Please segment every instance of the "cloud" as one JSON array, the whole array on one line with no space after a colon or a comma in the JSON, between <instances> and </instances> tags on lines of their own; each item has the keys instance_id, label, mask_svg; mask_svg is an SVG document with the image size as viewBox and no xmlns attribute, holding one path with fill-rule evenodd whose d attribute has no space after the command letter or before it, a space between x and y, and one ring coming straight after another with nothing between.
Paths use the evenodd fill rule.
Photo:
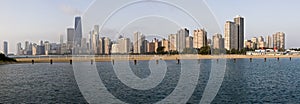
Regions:
<instances>
[{"instance_id":1,"label":"cloud","mask_svg":"<svg viewBox=\"0 0 300 104\"><path fill-rule=\"evenodd\" d=\"M82 13L83 12L78 9L68 5L62 4L64 5L60 5L60 8L65 14L74 16L75 15L81 15Z\"/></svg>"}]
</instances>

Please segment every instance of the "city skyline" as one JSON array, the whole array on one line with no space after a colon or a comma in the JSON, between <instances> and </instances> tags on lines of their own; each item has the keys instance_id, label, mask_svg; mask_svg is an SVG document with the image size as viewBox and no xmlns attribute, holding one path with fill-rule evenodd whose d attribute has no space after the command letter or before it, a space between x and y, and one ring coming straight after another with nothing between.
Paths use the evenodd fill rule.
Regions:
<instances>
[{"instance_id":1,"label":"city skyline","mask_svg":"<svg viewBox=\"0 0 300 104\"><path fill-rule=\"evenodd\" d=\"M217 50L221 51L225 49L230 52L236 52L236 50L240 52L244 49L248 50L255 49L264 49L269 48L269 50L273 48L275 52L280 51L284 51L286 42L285 39L285 32L277 32L271 36L266 36L266 42L263 37L264 36L254 37L250 40L244 40L244 26L245 18L238 15L239 16L234 17L234 21L226 21L224 31L224 38L222 38L222 34L216 33L211 38L213 39L207 38L207 32L204 28L200 29L193 30L193 36L190 36L190 30L186 28L182 28L178 30L176 34L168 34L168 40L164 39L166 38L153 37L153 40L147 40L148 37L141 32L133 32L133 41L131 42L129 38L119 35L117 39L113 40L108 37L101 37L99 31L99 25L94 25L93 29L90 30L88 38L82 38L81 16L76 16L74 20L74 28L66 28L67 34L67 41L66 43L62 41L62 36L60 39L60 43L50 43L49 41L45 41L41 40L38 44L27 41L25 41L25 48L22 48L22 44L20 43L17 44L17 50L16 55L63 55L67 54L68 55L72 54L93 55L127 54L133 53L134 54L161 53L172 52L183 53L192 52L191 49L203 50L207 46L212 47L211 49ZM4 52L7 56L7 42L4 42Z\"/></svg>"},{"instance_id":2,"label":"city skyline","mask_svg":"<svg viewBox=\"0 0 300 104\"><path fill-rule=\"evenodd\" d=\"M3 23L0 27L0 48L3 49L3 41L7 41L9 44L9 53L16 53L16 44L19 42L25 43L25 40L35 42L42 40L46 41L47 40L53 42L59 42L60 35L65 35L65 42L66 40L66 32L65 28L70 26L74 24L72 21L75 15L81 15L88 7L92 1L69 1L65 0L52 2L53 1L44 2L33 0L31 1L35 3L31 4L27 2L19 1L21 5L15 4L13 0L11 1L6 1L2 3L1 10L4 16L1 22ZM242 16L247 17L247 21L245 25L245 39L250 39L255 36L262 35L271 35L275 32L279 32L282 31L288 34L286 45L286 48L296 48L298 43L297 38L297 29L299 20L297 19L299 15L294 14L299 7L295 5L300 3L297 1L291 1L287 2L276 0L271 2L265 1L216 1L212 0L210 1L205 1L215 15L216 19L220 25L221 29L223 29L223 25L226 20L231 20L231 18L238 14ZM31 15L42 14L44 13L48 13L48 15L42 16L36 16L34 17ZM211 37L214 33L209 32L209 37ZM54 15L58 17L53 19L48 17L53 17ZM194 27L187 27L191 30L194 30ZM12 30L19 27L18 31L14 31ZM276 8L284 5L285 8ZM166 37L169 34L160 34ZM237 6L231 6L228 4L234 4ZM35 10L39 10L41 11L32 12ZM264 17L267 19L260 19ZM265 8L266 6L269 7L271 8ZM27 17L25 18L19 18L21 17ZM273 4L271 6L267 6ZM49 5L51 6L44 6ZM280 14L282 15L275 15ZM14 17L16 18L9 18Z\"/></svg>"}]
</instances>

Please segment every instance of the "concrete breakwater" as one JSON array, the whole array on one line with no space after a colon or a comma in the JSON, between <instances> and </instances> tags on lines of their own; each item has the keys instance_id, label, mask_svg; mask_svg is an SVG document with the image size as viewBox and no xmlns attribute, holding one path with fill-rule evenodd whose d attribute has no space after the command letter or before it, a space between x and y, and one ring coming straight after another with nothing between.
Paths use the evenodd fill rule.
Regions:
<instances>
[{"instance_id":1,"label":"concrete breakwater","mask_svg":"<svg viewBox=\"0 0 300 104\"><path fill-rule=\"evenodd\" d=\"M16 59L18 63L59 63L86 62L100 62L117 61L121 61L128 60L132 61L137 60L176 60L195 59L239 59L243 58L246 59L250 59L250 60L259 58L263 59L274 58L278 59L278 60L282 58L289 58L290 60L293 58L300 58L300 55L255 55L257 56L251 55L111 55L109 56L89 56L63 57L53 57L33 58L18 58Z\"/></svg>"}]
</instances>

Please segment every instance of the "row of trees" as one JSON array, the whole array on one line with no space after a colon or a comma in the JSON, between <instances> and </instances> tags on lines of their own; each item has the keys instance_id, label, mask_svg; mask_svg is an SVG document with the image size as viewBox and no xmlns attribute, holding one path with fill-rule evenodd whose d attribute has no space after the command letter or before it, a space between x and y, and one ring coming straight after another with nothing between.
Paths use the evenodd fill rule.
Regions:
<instances>
[{"instance_id":1,"label":"row of trees","mask_svg":"<svg viewBox=\"0 0 300 104\"><path fill-rule=\"evenodd\" d=\"M240 51L237 49L226 50L225 48L223 49L212 49L208 46L203 47L198 49L192 48L185 48L181 53L177 51L164 51L165 47L158 47L156 50L156 52L144 53L146 54L150 54L148 55L155 54L162 54L160 55L168 54L172 55L177 54L195 54L208 55L215 54L213 55L224 54L240 54L245 55L247 51L255 51L255 49L249 48L244 48L241 50ZM284 49L279 49L279 51L284 51ZM300 47L298 50L300 51Z\"/></svg>"},{"instance_id":2,"label":"row of trees","mask_svg":"<svg viewBox=\"0 0 300 104\"><path fill-rule=\"evenodd\" d=\"M12 58L6 57L4 54L0 53L0 62L16 62L16 60Z\"/></svg>"},{"instance_id":3,"label":"row of trees","mask_svg":"<svg viewBox=\"0 0 300 104\"><path fill-rule=\"evenodd\" d=\"M222 49L212 49L208 46L203 47L198 49L192 48L186 48L180 53L181 52L175 51L164 51L165 47L158 47L156 50L156 52L152 52L144 53L150 55L154 54L158 54L162 55L167 54L173 55L181 53L180 54L199 54L203 55L220 54L246 54L247 51L254 51L254 49L249 49L245 48L240 51L235 49L230 50Z\"/></svg>"}]
</instances>

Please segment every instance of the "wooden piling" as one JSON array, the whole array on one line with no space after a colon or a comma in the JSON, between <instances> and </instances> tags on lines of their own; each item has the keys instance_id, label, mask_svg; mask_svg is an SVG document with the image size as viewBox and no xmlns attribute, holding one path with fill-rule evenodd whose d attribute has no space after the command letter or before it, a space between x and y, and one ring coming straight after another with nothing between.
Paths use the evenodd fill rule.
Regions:
<instances>
[{"instance_id":1,"label":"wooden piling","mask_svg":"<svg viewBox=\"0 0 300 104\"><path fill-rule=\"evenodd\" d=\"M138 64L137 63L137 60L134 60L134 65Z\"/></svg>"}]
</instances>

